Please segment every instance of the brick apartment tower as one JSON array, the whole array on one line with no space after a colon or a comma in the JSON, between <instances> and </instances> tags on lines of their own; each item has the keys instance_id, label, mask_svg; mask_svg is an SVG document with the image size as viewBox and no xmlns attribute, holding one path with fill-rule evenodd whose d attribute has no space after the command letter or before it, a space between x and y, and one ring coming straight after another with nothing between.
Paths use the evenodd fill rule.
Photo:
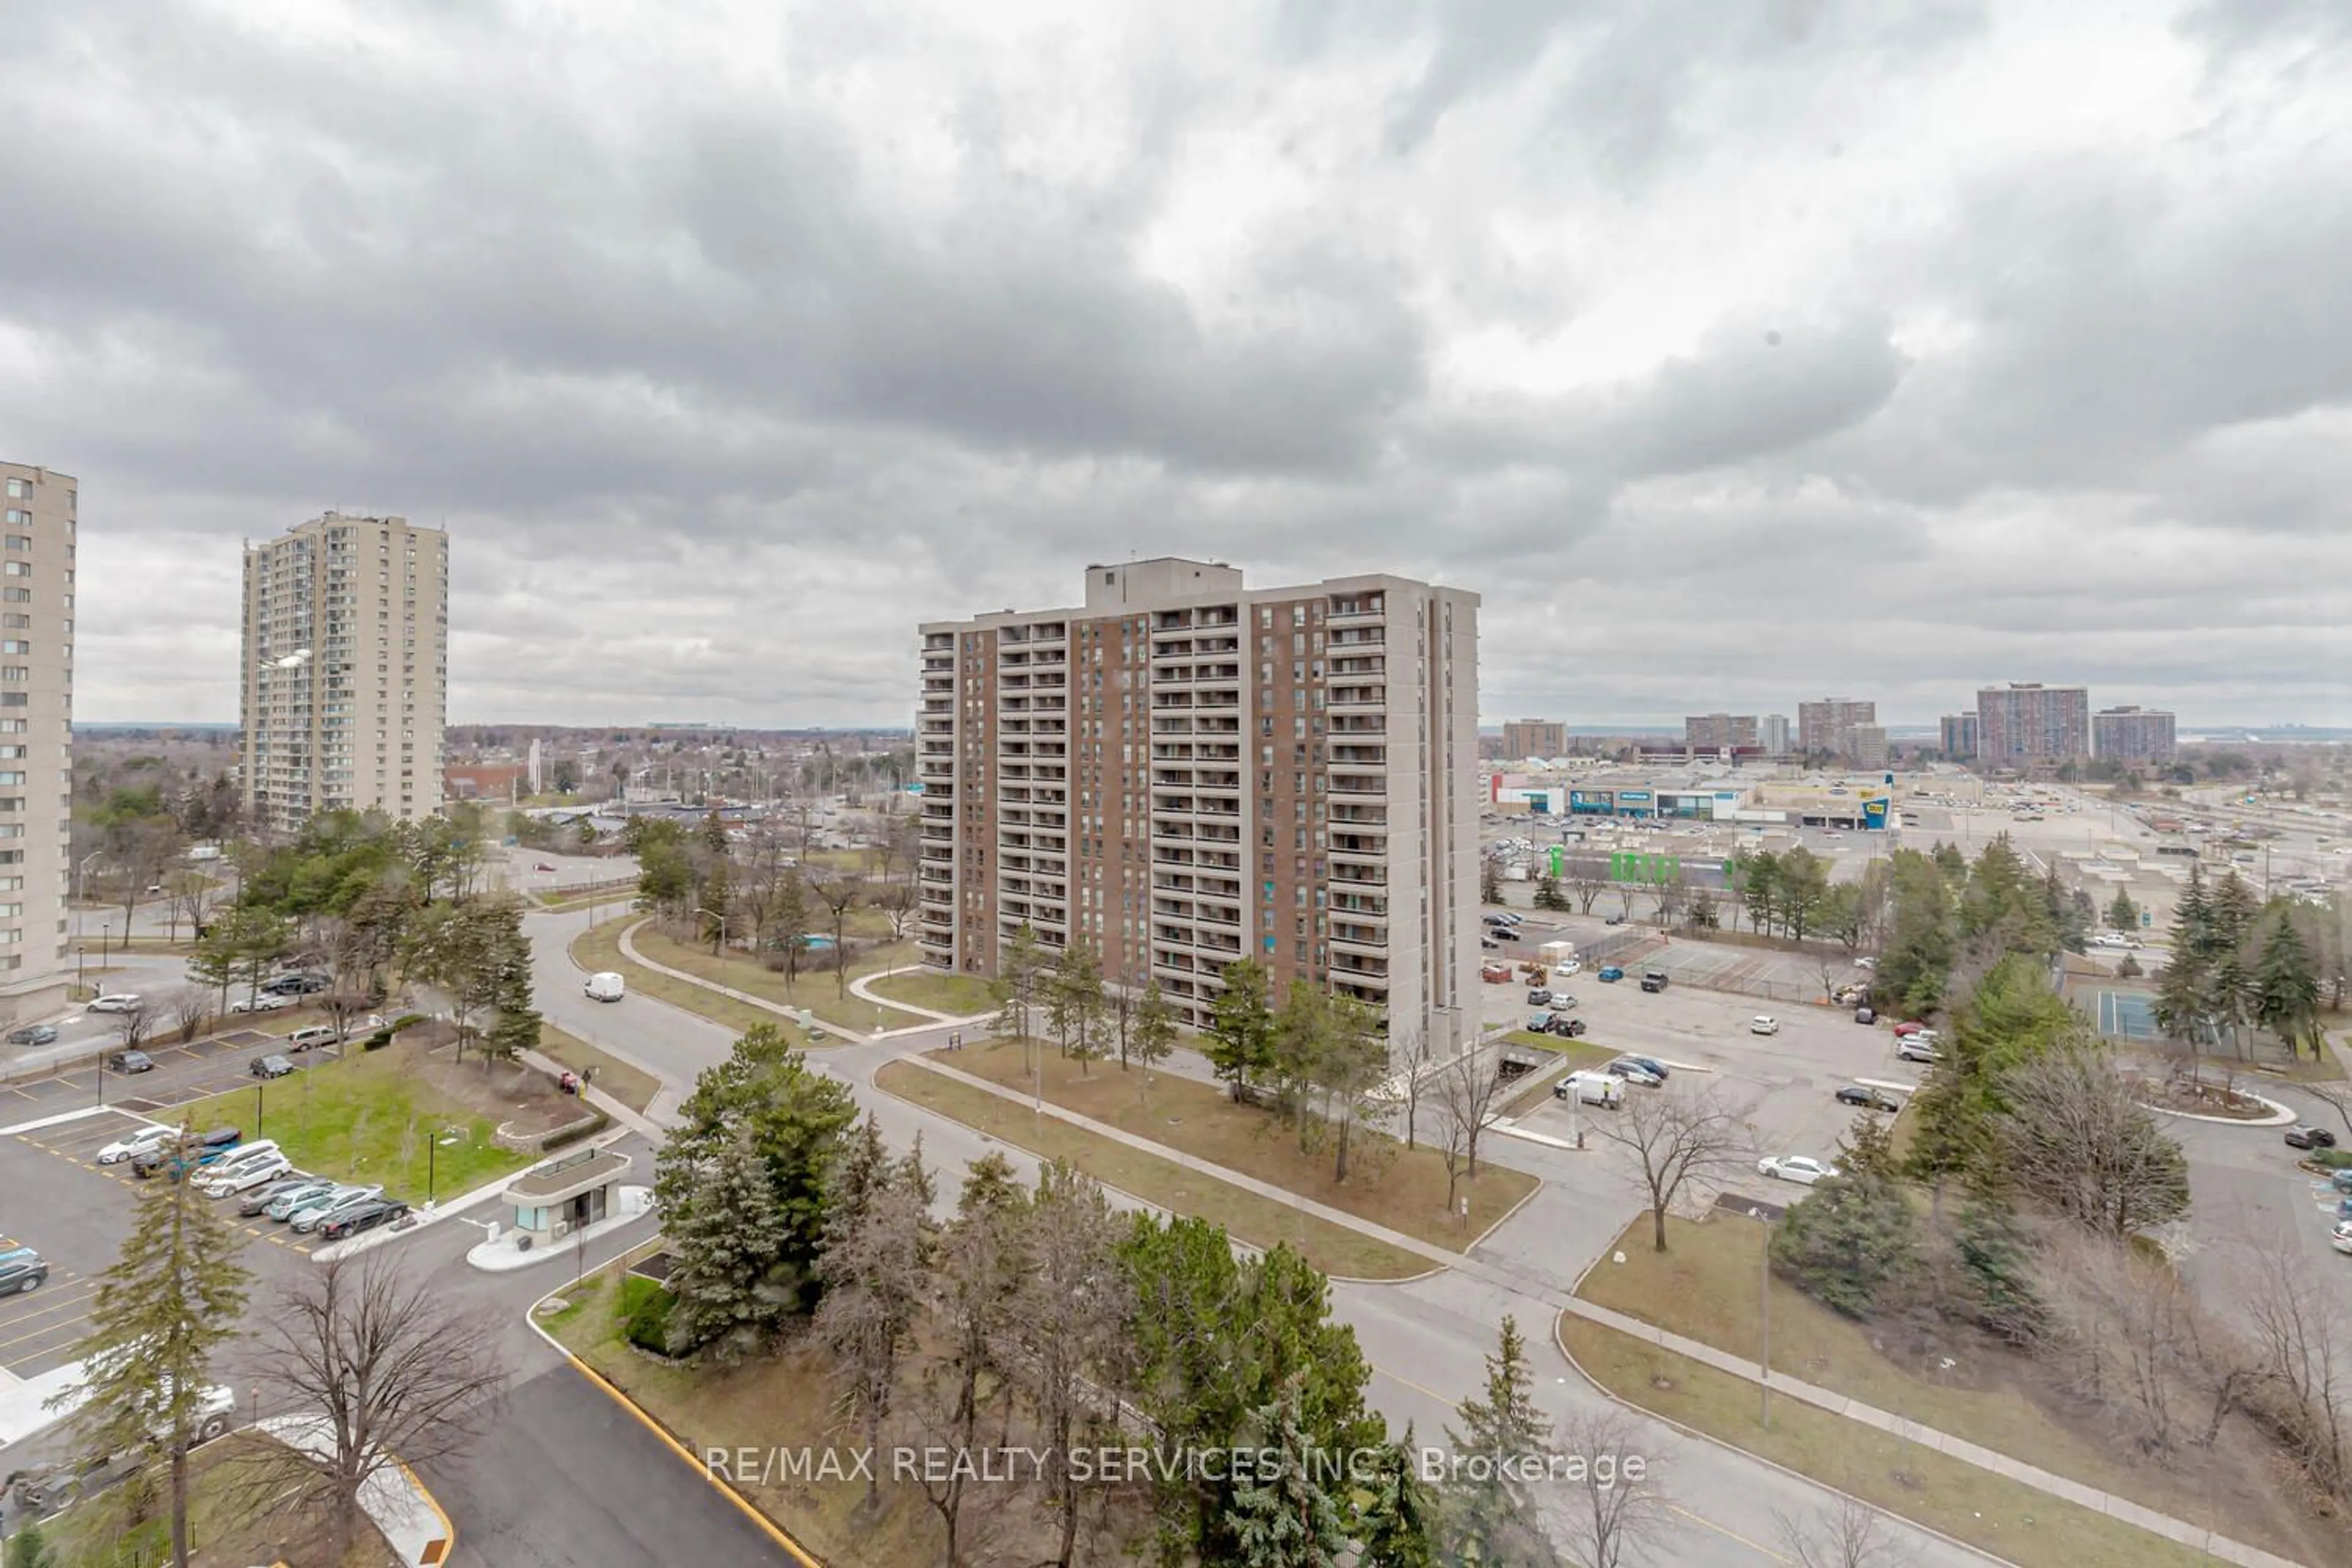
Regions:
<instances>
[{"instance_id":1,"label":"brick apartment tower","mask_svg":"<svg viewBox=\"0 0 2352 1568\"><path fill-rule=\"evenodd\" d=\"M989 975L1023 922L1051 950L1081 940L1097 952L1107 981L1139 990L1153 976L1189 1026L1205 1025L1226 964L1246 954L1269 969L1277 1003L1295 979L1325 984L1384 1008L1392 1041L1421 1037L1448 1055L1477 1037L1477 595L1383 574L1252 590L1231 565L1164 558L1087 568L1084 606L924 624L917 763L923 792L918 944L927 964Z\"/></svg>"},{"instance_id":2,"label":"brick apartment tower","mask_svg":"<svg viewBox=\"0 0 2352 1568\"><path fill-rule=\"evenodd\" d=\"M77 479L52 469L0 461L0 520L5 520L5 565L0 575L0 1022L38 1019L66 1005L70 974L68 915L73 657L76 597Z\"/></svg>"},{"instance_id":3,"label":"brick apartment tower","mask_svg":"<svg viewBox=\"0 0 2352 1568\"><path fill-rule=\"evenodd\" d=\"M448 556L446 533L394 517L358 517L330 512L245 552L240 776L247 820L274 832L294 833L318 810L378 810L397 821L431 817L442 806L448 618Z\"/></svg>"}]
</instances>

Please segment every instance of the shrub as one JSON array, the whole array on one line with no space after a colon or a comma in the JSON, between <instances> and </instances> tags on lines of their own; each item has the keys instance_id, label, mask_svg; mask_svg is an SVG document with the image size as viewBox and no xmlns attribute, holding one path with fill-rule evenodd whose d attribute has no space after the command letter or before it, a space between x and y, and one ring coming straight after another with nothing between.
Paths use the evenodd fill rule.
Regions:
<instances>
[{"instance_id":1,"label":"shrub","mask_svg":"<svg viewBox=\"0 0 2352 1568\"><path fill-rule=\"evenodd\" d=\"M2352 1169L2352 1151L2330 1149L2310 1151L2306 1157L2306 1162L2326 1170Z\"/></svg>"},{"instance_id":2,"label":"shrub","mask_svg":"<svg viewBox=\"0 0 2352 1568\"><path fill-rule=\"evenodd\" d=\"M543 1140L541 1146L542 1152L551 1152L601 1133L610 1126L610 1118L600 1110L593 1110L585 1120L559 1130Z\"/></svg>"},{"instance_id":3,"label":"shrub","mask_svg":"<svg viewBox=\"0 0 2352 1568\"><path fill-rule=\"evenodd\" d=\"M362 1043L362 1050L367 1051L379 1050L385 1047L392 1042L394 1036L390 1029L386 1028L372 1033Z\"/></svg>"},{"instance_id":4,"label":"shrub","mask_svg":"<svg viewBox=\"0 0 2352 1568\"><path fill-rule=\"evenodd\" d=\"M1916 1284L1919 1253L1917 1215L1897 1185L1876 1174L1857 1170L1821 1183L1790 1210L1770 1241L1774 1268L1806 1292L1844 1316L1860 1319L1876 1309L1896 1304Z\"/></svg>"},{"instance_id":5,"label":"shrub","mask_svg":"<svg viewBox=\"0 0 2352 1568\"><path fill-rule=\"evenodd\" d=\"M664 1357L670 1354L669 1319L676 1296L658 1282L632 1275L623 1279L616 1308L625 1339L638 1348Z\"/></svg>"},{"instance_id":6,"label":"shrub","mask_svg":"<svg viewBox=\"0 0 2352 1568\"><path fill-rule=\"evenodd\" d=\"M391 1032L396 1033L419 1025L425 1024L431 1021L427 1016L415 1013L408 1013L394 1018L387 1027Z\"/></svg>"}]
</instances>

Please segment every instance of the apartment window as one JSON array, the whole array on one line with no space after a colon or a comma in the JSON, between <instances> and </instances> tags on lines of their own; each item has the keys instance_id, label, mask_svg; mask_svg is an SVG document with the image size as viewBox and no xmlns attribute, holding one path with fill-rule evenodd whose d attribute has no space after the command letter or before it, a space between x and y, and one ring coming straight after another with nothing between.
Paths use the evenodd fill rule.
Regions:
<instances>
[{"instance_id":1,"label":"apartment window","mask_svg":"<svg viewBox=\"0 0 2352 1568\"><path fill-rule=\"evenodd\" d=\"M5 563L5 575L14 577L30 577L33 574L33 568L30 563L16 561L9 561Z\"/></svg>"},{"instance_id":2,"label":"apartment window","mask_svg":"<svg viewBox=\"0 0 2352 1568\"><path fill-rule=\"evenodd\" d=\"M0 597L10 603L30 603L33 596L29 589L11 586L5 589L5 593L0 593Z\"/></svg>"},{"instance_id":3,"label":"apartment window","mask_svg":"<svg viewBox=\"0 0 2352 1568\"><path fill-rule=\"evenodd\" d=\"M17 552L30 552L33 547L33 540L27 536L10 534L5 537L5 546L7 550ZM19 514L11 511L8 521L15 522L19 521Z\"/></svg>"},{"instance_id":4,"label":"apartment window","mask_svg":"<svg viewBox=\"0 0 2352 1568\"><path fill-rule=\"evenodd\" d=\"M29 486L27 481L13 477L6 480L6 495L11 499L20 499L29 495Z\"/></svg>"},{"instance_id":5,"label":"apartment window","mask_svg":"<svg viewBox=\"0 0 2352 1568\"><path fill-rule=\"evenodd\" d=\"M0 654L12 655L29 655L32 650L29 641L23 639L0 639Z\"/></svg>"}]
</instances>

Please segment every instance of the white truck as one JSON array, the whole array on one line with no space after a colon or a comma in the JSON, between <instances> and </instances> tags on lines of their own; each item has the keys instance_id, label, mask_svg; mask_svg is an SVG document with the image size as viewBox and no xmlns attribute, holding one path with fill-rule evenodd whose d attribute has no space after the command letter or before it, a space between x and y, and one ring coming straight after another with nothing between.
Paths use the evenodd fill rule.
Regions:
<instances>
[{"instance_id":1,"label":"white truck","mask_svg":"<svg viewBox=\"0 0 2352 1568\"><path fill-rule=\"evenodd\" d=\"M1539 957L1547 968L1554 970L1576 959L1576 943L1566 941L1556 941L1543 943L1538 951Z\"/></svg>"}]
</instances>

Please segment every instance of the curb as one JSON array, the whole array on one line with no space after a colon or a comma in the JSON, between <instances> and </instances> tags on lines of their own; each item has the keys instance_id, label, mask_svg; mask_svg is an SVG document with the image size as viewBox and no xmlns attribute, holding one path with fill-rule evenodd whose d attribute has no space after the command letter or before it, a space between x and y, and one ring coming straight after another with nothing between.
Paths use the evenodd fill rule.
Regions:
<instances>
[{"instance_id":1,"label":"curb","mask_svg":"<svg viewBox=\"0 0 2352 1568\"><path fill-rule=\"evenodd\" d=\"M708 1465L702 1464L674 1433L553 1336L541 1324L539 1309L546 1300L562 1293L562 1286L534 1300L523 1312L527 1324L559 1354L571 1368L627 1413L714 1489L738 1508L751 1523L790 1556L800 1568L827 1568L823 1561L810 1552L738 1489L730 1480L713 1472ZM609 1270L621 1260L617 1257L598 1271Z\"/></svg>"},{"instance_id":2,"label":"curb","mask_svg":"<svg viewBox=\"0 0 2352 1568\"><path fill-rule=\"evenodd\" d=\"M2183 1111L2158 1105L2141 1102L2147 1110L2182 1120L2210 1124L2258 1129L2264 1129L2293 1124L2299 1120L2298 1113L2281 1103L2263 1096L2249 1093L2248 1097L2255 1100L2270 1109L2271 1114L2259 1119L2220 1116Z\"/></svg>"},{"instance_id":3,"label":"curb","mask_svg":"<svg viewBox=\"0 0 2352 1568\"><path fill-rule=\"evenodd\" d=\"M1627 1400L1587 1372L1567 1349L1560 1336L1560 1324L1570 1313L1564 1309L1555 1312L1551 1343L1570 1369L1605 1399L1640 1418L1654 1420L1686 1437L1696 1439L1754 1463L1763 1465L1806 1486L1814 1488L1885 1516L1958 1551L2001 1568L2020 1568L2012 1562L1948 1535L1929 1525L1876 1505L1765 1456Z\"/></svg>"}]
</instances>

